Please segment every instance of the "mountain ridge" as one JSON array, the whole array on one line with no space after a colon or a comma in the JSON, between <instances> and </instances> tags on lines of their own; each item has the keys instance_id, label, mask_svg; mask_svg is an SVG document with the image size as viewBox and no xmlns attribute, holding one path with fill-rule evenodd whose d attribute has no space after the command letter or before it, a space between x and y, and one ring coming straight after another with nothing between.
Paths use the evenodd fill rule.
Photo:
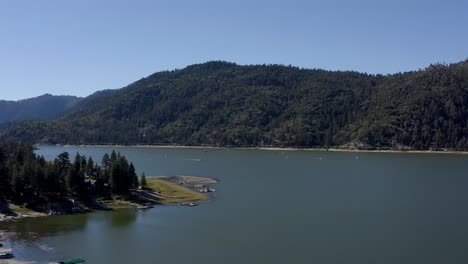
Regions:
<instances>
[{"instance_id":1,"label":"mountain ridge","mask_svg":"<svg viewBox=\"0 0 468 264\"><path fill-rule=\"evenodd\" d=\"M152 74L114 92L103 100L99 100L53 121L22 122L4 131L0 136L5 139L30 141L35 143L92 144L165 144L260 147L264 146L285 147L340 147L370 149L468 149L468 113L468 59L459 63L447 64L434 64L421 70L386 75L361 73L352 71L332 71L277 65L239 65L231 62L215 61L192 65L184 68Z\"/></svg>"},{"instance_id":2,"label":"mountain ridge","mask_svg":"<svg viewBox=\"0 0 468 264\"><path fill-rule=\"evenodd\" d=\"M74 96L58 95L60 96L53 95L46 93L46 94L36 97L14 101L6 100L0 100L0 123L9 122L14 122L32 119L48 119L56 117L62 112L72 107L83 98Z\"/></svg>"}]
</instances>

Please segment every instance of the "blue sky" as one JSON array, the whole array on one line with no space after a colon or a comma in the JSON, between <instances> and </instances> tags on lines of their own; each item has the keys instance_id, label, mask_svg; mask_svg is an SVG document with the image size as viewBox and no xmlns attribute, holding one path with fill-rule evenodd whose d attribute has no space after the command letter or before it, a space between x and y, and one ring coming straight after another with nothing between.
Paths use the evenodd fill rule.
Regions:
<instances>
[{"instance_id":1,"label":"blue sky","mask_svg":"<svg viewBox=\"0 0 468 264\"><path fill-rule=\"evenodd\" d=\"M437 62L453 63L468 58L468 1L293 1L246 1L242 0L228 1L187 0L152 1L86 0L75 1L53 0L42 1L32 0L0 1L0 99L14 100L36 96L46 93L86 96L97 90L119 88L157 71L182 67L211 60L224 60L245 64L261 64L265 63L288 64L308 68L320 68L332 70L353 70L372 73L391 73L419 69Z\"/></svg>"}]
</instances>

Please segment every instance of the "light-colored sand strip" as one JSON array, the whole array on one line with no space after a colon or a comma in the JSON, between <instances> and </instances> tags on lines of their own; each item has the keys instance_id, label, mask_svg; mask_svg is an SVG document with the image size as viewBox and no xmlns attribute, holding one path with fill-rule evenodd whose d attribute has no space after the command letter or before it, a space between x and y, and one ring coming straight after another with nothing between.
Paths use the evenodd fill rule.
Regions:
<instances>
[{"instance_id":1,"label":"light-colored sand strip","mask_svg":"<svg viewBox=\"0 0 468 264\"><path fill-rule=\"evenodd\" d=\"M230 147L204 146L194 146L172 145L130 145L126 146L122 145L62 145L62 147L95 147L118 148L126 147L147 148L156 148L179 149L209 149L213 150L220 149L218 150L229 149L265 150L278 151L320 151L343 152L354 152L377 153L388 153L429 154L468 154L468 151L463 151L449 150L445 151L423 150L356 150L352 149L326 148L311 148L289 147ZM42 145L38 144L34 145L39 147Z\"/></svg>"},{"instance_id":2,"label":"light-colored sand strip","mask_svg":"<svg viewBox=\"0 0 468 264\"><path fill-rule=\"evenodd\" d=\"M193 176L180 176L181 179L186 182L190 184L213 184L218 183L218 181L214 179L205 177Z\"/></svg>"}]
</instances>

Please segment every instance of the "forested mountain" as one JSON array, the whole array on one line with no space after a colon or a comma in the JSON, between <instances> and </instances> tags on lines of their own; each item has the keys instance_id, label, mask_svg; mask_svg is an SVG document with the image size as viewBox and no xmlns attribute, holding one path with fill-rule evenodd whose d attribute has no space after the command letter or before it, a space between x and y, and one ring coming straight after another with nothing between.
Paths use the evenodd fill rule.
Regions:
<instances>
[{"instance_id":1,"label":"forested mountain","mask_svg":"<svg viewBox=\"0 0 468 264\"><path fill-rule=\"evenodd\" d=\"M71 108L79 102L82 98L71 96L55 96L48 94L46 94L41 96L18 101L10 101L0 100L0 123L15 122L25 120L42 120L54 118L58 116L66 110Z\"/></svg>"},{"instance_id":2,"label":"forested mountain","mask_svg":"<svg viewBox=\"0 0 468 264\"><path fill-rule=\"evenodd\" d=\"M29 141L36 143L106 144L161 144L239 146L320 147L338 147L372 149L408 148L415 149L468 149L468 61L447 65L433 65L424 70L390 75L370 75L361 73L303 69L278 65L258 65L242 66L231 63L217 61L189 66L184 69L157 73L137 81L107 97L53 121L23 122L4 131L1 136L5 139Z\"/></svg>"},{"instance_id":3,"label":"forested mountain","mask_svg":"<svg viewBox=\"0 0 468 264\"><path fill-rule=\"evenodd\" d=\"M68 115L79 111L100 103L101 100L104 100L113 95L117 90L113 89L115 90L107 89L109 90L104 90L96 92L86 97L79 101L72 107L63 112L61 115L62 116Z\"/></svg>"},{"instance_id":4,"label":"forested mountain","mask_svg":"<svg viewBox=\"0 0 468 264\"><path fill-rule=\"evenodd\" d=\"M99 103L99 101L111 96L116 90L102 90L84 98L72 96L57 96L46 94L38 97L15 101L8 101L0 100L0 129L3 129L25 120L49 120L54 119L76 112L93 105Z\"/></svg>"}]
</instances>

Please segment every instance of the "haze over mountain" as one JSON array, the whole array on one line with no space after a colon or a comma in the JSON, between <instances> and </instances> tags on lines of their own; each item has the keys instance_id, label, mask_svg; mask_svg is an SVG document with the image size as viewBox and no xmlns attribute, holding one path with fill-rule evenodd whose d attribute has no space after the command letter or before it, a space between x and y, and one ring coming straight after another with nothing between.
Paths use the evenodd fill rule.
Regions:
<instances>
[{"instance_id":1,"label":"haze over mountain","mask_svg":"<svg viewBox=\"0 0 468 264\"><path fill-rule=\"evenodd\" d=\"M48 120L58 118L85 108L100 100L113 94L115 90L102 90L84 98L73 96L58 96L49 94L45 94L37 97L14 101L0 100L0 130L24 120Z\"/></svg>"},{"instance_id":2,"label":"haze over mountain","mask_svg":"<svg viewBox=\"0 0 468 264\"><path fill-rule=\"evenodd\" d=\"M44 95L32 98L16 101L10 101L0 100L0 125L25 120L43 120L57 117L62 113L76 105L82 98L71 96L55 96L48 94L44 94Z\"/></svg>"},{"instance_id":3,"label":"haze over mountain","mask_svg":"<svg viewBox=\"0 0 468 264\"><path fill-rule=\"evenodd\" d=\"M1 133L2 138L42 143L85 144L167 144L190 145L306 147L338 147L372 149L441 149L468 149L468 60L459 63L447 65L432 65L423 70L389 75L371 75L362 73L303 69L278 65L254 65L242 66L226 62L216 61L193 65L180 70L159 72L135 82L124 88L92 101L56 120L50 121L30 121L19 123Z\"/></svg>"}]
</instances>

